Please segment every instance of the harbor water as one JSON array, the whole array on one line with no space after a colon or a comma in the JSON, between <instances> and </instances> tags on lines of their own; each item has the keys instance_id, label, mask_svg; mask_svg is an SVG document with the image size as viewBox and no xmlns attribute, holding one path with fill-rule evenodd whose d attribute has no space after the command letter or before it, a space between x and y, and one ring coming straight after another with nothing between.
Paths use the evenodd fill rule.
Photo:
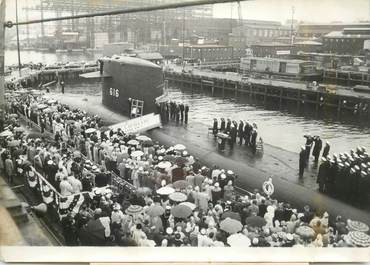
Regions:
<instances>
[{"instance_id":1,"label":"harbor water","mask_svg":"<svg viewBox=\"0 0 370 265\"><path fill-rule=\"evenodd\" d=\"M325 141L329 141L331 145L331 152L346 152L358 146L364 146L370 149L370 128L359 123L353 122L352 123L304 117L276 110L267 110L260 106L241 102L231 98L213 97L209 95L190 92L177 87L170 87L168 90L168 96L170 100L181 102L189 105L190 109L189 122L191 127L191 122L199 122L211 127L214 118L230 118L237 121L244 120L257 124L259 136L261 136L266 143L292 152L299 152L300 148L305 142L304 134L319 135ZM51 53L44 53L32 51L25 51L21 53L22 62L26 63L31 62L36 63L40 62L50 64L58 62L79 61L89 61L98 59L100 54L72 53L65 53L61 54ZM89 94L101 95L101 83L90 82L74 82L66 85L66 93ZM5 57L6 65L12 65L17 63L16 51L6 51Z\"/></svg>"}]
</instances>

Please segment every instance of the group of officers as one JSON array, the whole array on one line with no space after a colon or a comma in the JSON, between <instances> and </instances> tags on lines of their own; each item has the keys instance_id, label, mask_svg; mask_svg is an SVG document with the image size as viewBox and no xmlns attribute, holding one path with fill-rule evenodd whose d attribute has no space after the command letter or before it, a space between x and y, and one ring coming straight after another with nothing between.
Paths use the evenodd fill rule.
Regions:
<instances>
[{"instance_id":1,"label":"group of officers","mask_svg":"<svg viewBox=\"0 0 370 265\"><path fill-rule=\"evenodd\" d=\"M162 123L167 123L170 121L175 121L177 125L181 122L182 123L187 124L188 120L189 106L180 102L170 101L166 101L168 102L157 102L156 105L157 110L157 114L160 114Z\"/></svg>"},{"instance_id":2,"label":"group of officers","mask_svg":"<svg viewBox=\"0 0 370 265\"><path fill-rule=\"evenodd\" d=\"M348 153L335 154L331 157L322 157L322 162L320 166L317 178L317 182L319 185L319 191L336 196L342 199L350 201L350 202L364 204L368 202L368 197L370 190L370 158L364 147L357 147L357 150L352 150Z\"/></svg>"},{"instance_id":3,"label":"group of officers","mask_svg":"<svg viewBox=\"0 0 370 265\"><path fill-rule=\"evenodd\" d=\"M251 147L254 153L256 152L257 142L257 125L254 123L249 123L246 121L239 120L239 125L235 120L231 121L232 120L228 118L225 122L225 118L221 118L219 127L219 122L217 118L214 118L212 130L214 137L219 137L221 142L221 149L224 149L227 139L230 146L231 150L237 141L237 138L239 138L239 145L244 144ZM227 135L227 137L222 137L219 133Z\"/></svg>"}]
</instances>

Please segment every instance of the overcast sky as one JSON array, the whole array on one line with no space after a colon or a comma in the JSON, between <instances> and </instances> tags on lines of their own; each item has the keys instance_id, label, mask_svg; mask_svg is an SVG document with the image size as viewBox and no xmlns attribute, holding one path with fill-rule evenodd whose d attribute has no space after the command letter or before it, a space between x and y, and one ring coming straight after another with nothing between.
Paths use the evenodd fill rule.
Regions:
<instances>
[{"instance_id":1,"label":"overcast sky","mask_svg":"<svg viewBox=\"0 0 370 265\"><path fill-rule=\"evenodd\" d=\"M294 19L313 22L325 22L340 21L347 22L363 20L370 20L370 0L250 0L241 2L243 17L245 19L272 20L284 22L291 17L292 5L295 9ZM233 18L238 18L237 4L220 4L214 6L214 15L217 17L223 17L230 18L231 14L231 5L233 5ZM15 0L7 0L7 19L14 19L15 15ZM26 4L32 5L35 3L39 3L39 0L18 0L19 6L22 6ZM24 20L24 13L20 8L19 13L20 20ZM53 14L46 14L45 17L55 16ZM30 14L30 18L36 18L35 15ZM66 0L66 5L67 3L71 0Z\"/></svg>"},{"instance_id":2,"label":"overcast sky","mask_svg":"<svg viewBox=\"0 0 370 265\"><path fill-rule=\"evenodd\" d=\"M275 20L283 22L291 18L292 10L293 5L295 10L294 18L299 20L315 22L319 23L324 22L340 21L347 22L363 20L369 20L370 12L370 0L251 0L242 2L241 1L243 18L246 19L271 20ZM231 15L231 4L221 4L214 7L214 15L218 17L225 17L229 18ZM233 17L238 18L237 4L233 4Z\"/></svg>"}]
</instances>

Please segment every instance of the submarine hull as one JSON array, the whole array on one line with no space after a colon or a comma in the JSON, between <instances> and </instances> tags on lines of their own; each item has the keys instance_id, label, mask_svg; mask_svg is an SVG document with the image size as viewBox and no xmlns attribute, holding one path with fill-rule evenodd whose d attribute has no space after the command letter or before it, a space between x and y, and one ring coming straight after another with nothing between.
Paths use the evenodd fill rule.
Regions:
<instances>
[{"instance_id":1,"label":"submarine hull","mask_svg":"<svg viewBox=\"0 0 370 265\"><path fill-rule=\"evenodd\" d=\"M105 75L110 77L104 79L102 87L102 104L117 112L130 116L131 112L131 104L129 99L133 100L138 100L143 101L143 115L155 112L156 108L155 99L163 94L164 81L162 68L155 64L138 58L126 57L121 57L118 59L103 59L103 70Z\"/></svg>"}]
</instances>

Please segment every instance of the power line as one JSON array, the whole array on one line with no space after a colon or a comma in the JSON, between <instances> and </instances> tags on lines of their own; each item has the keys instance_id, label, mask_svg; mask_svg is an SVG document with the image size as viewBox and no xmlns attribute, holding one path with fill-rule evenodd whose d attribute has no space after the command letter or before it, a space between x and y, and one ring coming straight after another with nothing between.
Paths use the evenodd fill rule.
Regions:
<instances>
[{"instance_id":1,"label":"power line","mask_svg":"<svg viewBox=\"0 0 370 265\"><path fill-rule=\"evenodd\" d=\"M42 23L54 21L66 20L86 18L96 17L103 16L108 16L133 13L154 11L159 10L180 8L192 6L206 5L215 4L225 3L238 2L238 0L195 0L197 1L182 2L178 3L174 3L159 5L142 7L138 7L116 10L86 14L76 15L42 19L36 20L32 20L15 23L10 21L6 22L5 26L10 27L14 25L24 25ZM240 0L243 1L248 1L246 0Z\"/></svg>"}]
</instances>

